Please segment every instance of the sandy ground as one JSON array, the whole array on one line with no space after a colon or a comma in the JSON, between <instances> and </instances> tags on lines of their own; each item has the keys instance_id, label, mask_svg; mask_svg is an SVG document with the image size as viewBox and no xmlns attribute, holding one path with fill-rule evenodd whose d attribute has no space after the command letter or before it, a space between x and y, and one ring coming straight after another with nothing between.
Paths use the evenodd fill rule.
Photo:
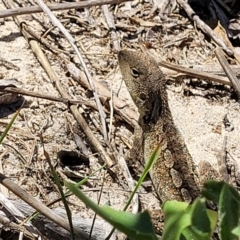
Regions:
<instances>
[{"instance_id":1,"label":"sandy ground","mask_svg":"<svg viewBox=\"0 0 240 240\"><path fill-rule=\"evenodd\" d=\"M25 97L27 103L20 113L13 127L0 147L2 173L9 177L30 194L44 202L52 200L59 196L53 184L48 165L43 154L43 148L39 136L39 132L43 135L45 147L49 154L53 163L58 163L57 152L61 150L77 150L76 145L72 137L71 130L76 121L65 104L52 102L47 100ZM230 90L224 90L222 95L213 89L197 88L187 86L190 80L185 79L182 83L172 83L167 86L170 106L175 122L183 137L196 164L203 160L209 161L216 168L219 155L226 146L227 160L240 165L240 117L240 105L230 94ZM0 65L1 78L6 79L16 78L19 82L19 86L25 89L52 95L59 96L57 91L31 50L28 43L22 35L18 27L11 18L6 18L1 25L0 37L1 57L13 63L20 68L19 72ZM85 50L90 53L86 64L91 70L92 75L109 87L113 84L113 92L134 108L133 104L121 78L115 55L111 54L107 58L97 55L92 57L91 52L110 52L110 44L108 45L94 36L86 35L82 44L89 49ZM122 209L129 194L121 173L118 172L119 182L113 182L111 177L107 174L104 181L105 189L101 198L100 204L109 204L116 209ZM82 94L86 98L86 91L77 84L74 87L61 66L62 62L58 61L47 52L53 67L65 88L72 94ZM207 52L200 46L195 47L187 46L188 56L194 64L202 64L212 56L212 45ZM88 185L82 188L87 190L87 195L97 202L97 200L105 171L101 171L90 180ZM0 106L0 127L2 132L14 114L14 107L8 106ZM100 167L98 157L87 144L90 158L90 168L86 167L81 170L82 175L86 175ZM143 191L140 198L145 208L155 208L159 205L154 194ZM73 205L73 211L79 213L83 217L92 217L93 213L86 208L84 204L72 197L70 201ZM88 108L79 107L92 129L100 139L98 131L90 118L98 118L98 113ZM122 122L114 128L128 138L133 135L126 123ZM169 52L175 49L156 47L155 55L166 59L170 57ZM196 48L205 54L203 59L196 57L197 61L193 62ZM161 43L173 40L175 36L166 35L161 38ZM8 197L16 198L12 193L1 187L1 191ZM96 28L91 34L102 34L100 28ZM231 127L227 129L224 123L226 117ZM157 41L158 33L148 34ZM81 39L80 35L75 35L76 39L79 44ZM188 97L184 92L187 88L191 93ZM0 9L5 9L4 5L0 2ZM39 19L44 19L42 14L38 14ZM209 92L213 92L212 97L207 97ZM92 38L93 44L87 42ZM31 25L38 24L27 21ZM181 56L179 55L179 61L181 64ZM223 141L227 137L226 143ZM96 189L91 192L91 188ZM190 27L191 31L195 31Z\"/></svg>"}]
</instances>

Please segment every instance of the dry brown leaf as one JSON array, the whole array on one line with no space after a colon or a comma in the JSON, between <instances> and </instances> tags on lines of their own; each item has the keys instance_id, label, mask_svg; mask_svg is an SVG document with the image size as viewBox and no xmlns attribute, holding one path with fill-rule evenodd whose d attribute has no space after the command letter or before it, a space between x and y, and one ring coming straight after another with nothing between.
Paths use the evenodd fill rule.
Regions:
<instances>
[{"instance_id":1,"label":"dry brown leaf","mask_svg":"<svg viewBox=\"0 0 240 240\"><path fill-rule=\"evenodd\" d=\"M219 21L218 24L214 30L214 31L225 43L234 53L234 55L238 63L239 65L240 63L240 56L235 50L235 48L234 48L229 40L229 39L225 30L220 23Z\"/></svg>"}]
</instances>

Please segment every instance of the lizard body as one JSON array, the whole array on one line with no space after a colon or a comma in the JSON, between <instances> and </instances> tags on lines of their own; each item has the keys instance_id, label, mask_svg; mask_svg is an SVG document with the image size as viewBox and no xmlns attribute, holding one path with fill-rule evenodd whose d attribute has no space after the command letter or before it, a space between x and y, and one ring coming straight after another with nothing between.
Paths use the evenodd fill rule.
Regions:
<instances>
[{"instance_id":1,"label":"lizard body","mask_svg":"<svg viewBox=\"0 0 240 240\"><path fill-rule=\"evenodd\" d=\"M121 50L118 55L119 65L124 80L132 98L138 109L140 115L139 120L139 124L142 130L142 136L138 136L142 142L143 153L145 161L148 159L160 141L162 150L158 159L150 171L150 175L155 189L161 201L172 200L182 200L190 202L199 195L199 179L196 167L180 133L175 126L168 103L168 99L166 89L166 81L164 76L158 65L154 59L146 54L138 52L134 52L129 50Z\"/></svg>"}]
</instances>

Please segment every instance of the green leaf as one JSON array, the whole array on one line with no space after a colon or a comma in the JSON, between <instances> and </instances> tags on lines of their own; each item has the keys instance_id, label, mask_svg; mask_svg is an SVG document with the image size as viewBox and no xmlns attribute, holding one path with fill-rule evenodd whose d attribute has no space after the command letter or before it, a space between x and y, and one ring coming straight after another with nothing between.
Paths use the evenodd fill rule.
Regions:
<instances>
[{"instance_id":1,"label":"green leaf","mask_svg":"<svg viewBox=\"0 0 240 240\"><path fill-rule=\"evenodd\" d=\"M218 208L219 220L219 230L220 236L222 240L234 239L238 239L238 237L234 233L239 231L238 226L240 215L240 197L238 193L233 187L228 184L224 182L221 182L209 181L204 184L204 189L202 193L207 199L212 201L217 204Z\"/></svg>"},{"instance_id":2,"label":"green leaf","mask_svg":"<svg viewBox=\"0 0 240 240\"><path fill-rule=\"evenodd\" d=\"M218 182L211 180L210 180L206 182L205 181L204 186L202 191L202 195L208 200L212 201L216 204L218 204L219 200L219 198L224 182Z\"/></svg>"},{"instance_id":3,"label":"green leaf","mask_svg":"<svg viewBox=\"0 0 240 240\"><path fill-rule=\"evenodd\" d=\"M235 229L238 225L240 216L240 207L239 202L240 204L240 199L238 194L236 190L228 184L224 183L220 194L219 201L219 228L221 239L225 240L230 239L234 240L239 238L231 232Z\"/></svg>"},{"instance_id":4,"label":"green leaf","mask_svg":"<svg viewBox=\"0 0 240 240\"><path fill-rule=\"evenodd\" d=\"M205 200L199 198L194 201L192 205L188 205L187 203L183 202L171 201L167 201L164 205L163 209L165 216L165 221L163 235L162 240L175 240L179 239L184 240L190 239L199 240L209 240L217 221L217 213L210 210L207 210L205 204ZM210 222L210 218L214 218Z\"/></svg>"},{"instance_id":5,"label":"green leaf","mask_svg":"<svg viewBox=\"0 0 240 240\"><path fill-rule=\"evenodd\" d=\"M188 239L205 240L209 240L215 227L216 222L217 218L217 214L215 211L215 224L211 224L211 222L209 218L214 212L206 209L205 201L202 197L202 199L198 198L193 203L187 210L189 213L191 217L191 223L187 228L183 230L183 233L181 239Z\"/></svg>"},{"instance_id":6,"label":"green leaf","mask_svg":"<svg viewBox=\"0 0 240 240\"><path fill-rule=\"evenodd\" d=\"M19 114L21 109L22 109L22 105L21 108L19 108L13 116L10 122L7 126L2 134L1 133L0 140L0 144L1 144L3 140L6 136L8 132L11 128L14 122Z\"/></svg>"},{"instance_id":7,"label":"green leaf","mask_svg":"<svg viewBox=\"0 0 240 240\"><path fill-rule=\"evenodd\" d=\"M239 237L240 237L240 226L237 227L232 230L232 233Z\"/></svg>"},{"instance_id":8,"label":"green leaf","mask_svg":"<svg viewBox=\"0 0 240 240\"><path fill-rule=\"evenodd\" d=\"M207 232L209 233L211 230L210 225L210 221L208 217L206 209L205 200L203 199L196 199L191 207L192 213L192 227L196 229L196 231Z\"/></svg>"},{"instance_id":9,"label":"green leaf","mask_svg":"<svg viewBox=\"0 0 240 240\"><path fill-rule=\"evenodd\" d=\"M189 205L188 203L175 201L166 201L163 206L163 210L165 218L164 225L162 240L173 240L180 239L181 234L183 230L184 229L188 226L189 226L191 222L190 217L188 213L186 215L186 210Z\"/></svg>"},{"instance_id":10,"label":"green leaf","mask_svg":"<svg viewBox=\"0 0 240 240\"><path fill-rule=\"evenodd\" d=\"M86 206L90 208L96 213L115 227L115 228L124 233L132 240L147 240L145 239L153 240L157 240L149 213L147 211L141 212L143 213L132 214L128 212L118 211L113 209L108 206L99 206L87 197L77 188L71 183L65 182L65 184L77 197L83 201Z\"/></svg>"},{"instance_id":11,"label":"green leaf","mask_svg":"<svg viewBox=\"0 0 240 240\"><path fill-rule=\"evenodd\" d=\"M153 165L157 160L160 154L162 149L160 144L158 144L158 145L153 152L149 158L143 172L140 177L136 185L127 202L123 210L126 211L131 202L133 198L133 197L141 185L147 175L149 171Z\"/></svg>"},{"instance_id":12,"label":"green leaf","mask_svg":"<svg viewBox=\"0 0 240 240\"><path fill-rule=\"evenodd\" d=\"M59 191L61 195L61 198L65 208L69 224L70 227L71 237L72 240L75 240L74 230L73 227L72 218L72 214L67 202L66 197L64 194L60 180L57 173L52 164L48 153L45 149L44 145L43 144L44 155L49 165L54 179ZM40 136L42 143L43 141L42 136Z\"/></svg>"}]
</instances>

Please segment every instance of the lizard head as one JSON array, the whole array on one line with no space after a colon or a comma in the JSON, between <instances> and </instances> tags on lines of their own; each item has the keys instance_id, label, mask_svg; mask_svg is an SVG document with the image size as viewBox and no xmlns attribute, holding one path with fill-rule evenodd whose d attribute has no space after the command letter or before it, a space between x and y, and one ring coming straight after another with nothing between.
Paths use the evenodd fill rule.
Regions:
<instances>
[{"instance_id":1,"label":"lizard head","mask_svg":"<svg viewBox=\"0 0 240 240\"><path fill-rule=\"evenodd\" d=\"M138 108L140 115L140 121L144 121L146 123L156 122L159 118L161 113L162 107L162 98L160 89L166 89L165 88L165 82L164 77L162 72L158 66L157 62L151 57L146 54L140 52L136 52L128 50L123 50L118 53L118 59L121 72L124 80L132 98L134 102ZM165 90L162 93L165 94ZM162 97L165 98L165 96Z\"/></svg>"}]
</instances>

